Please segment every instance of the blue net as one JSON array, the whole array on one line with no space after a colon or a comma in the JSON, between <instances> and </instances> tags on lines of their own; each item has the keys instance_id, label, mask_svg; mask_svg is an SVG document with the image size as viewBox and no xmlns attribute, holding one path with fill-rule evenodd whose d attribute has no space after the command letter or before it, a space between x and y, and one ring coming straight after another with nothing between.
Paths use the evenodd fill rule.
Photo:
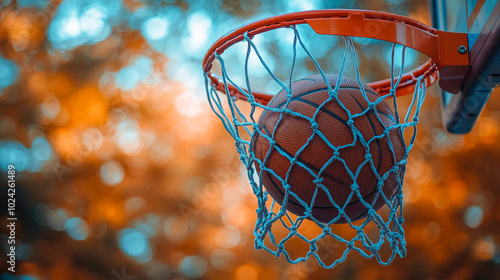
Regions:
<instances>
[{"instance_id":1,"label":"blue net","mask_svg":"<svg viewBox=\"0 0 500 280\"><path fill-rule=\"evenodd\" d=\"M289 47L278 51L291 52L287 79L279 78L265 61L263 53L246 33L243 40L246 45L245 60L241 66L244 73L244 83L237 83L229 73L222 55L216 54L215 59L220 65L221 79L226 94L220 94L205 72L206 90L210 106L234 139L237 152L246 168L251 187L257 199L257 218L254 231L256 249L263 249L278 257L283 256L291 263L305 262L312 257L324 268L331 268L346 260L349 253L354 251L366 258L374 258L383 265L390 264L397 254L403 258L406 254L406 244L403 226L403 181L408 155L415 141L419 112L425 97L425 81L421 78L417 80L413 97L407 96L398 107L396 91L404 69L404 47L401 57L395 57L396 44L392 46L391 83L390 94L380 96L362 83L355 46L351 37L340 37L344 42L344 49L337 76L326 74L302 39L298 29L293 26L287 30L294 33ZM304 53L308 63L314 65L316 76L308 79L322 86L323 99L313 104L314 110L305 112L297 100L311 104L311 100L304 100L304 94L298 97L297 89L300 81L293 82L299 50ZM281 91L267 104L253 96L252 87L257 81L252 81L250 72L251 56L256 57L267 75ZM334 103L338 111L343 111L339 120L343 125L342 133L349 132L350 136L342 136L350 140L341 144L331 140L339 125L327 126L320 120L327 110ZM295 129L296 136L279 128L291 119L309 123L308 129ZM342 92L347 87L356 89L355 101L364 104L357 112L348 103ZM336 191L338 186L332 187L332 178L337 173L350 178L341 191ZM368 138L360 124L368 119L378 127ZM344 73L349 60L354 66L355 79L344 78ZM311 164L308 158L314 153L326 155L327 160L316 160L316 164ZM380 152L389 155L384 168L380 169ZM394 73L395 59L403 62L398 74ZM349 159L354 157L362 158L355 164ZM295 145L295 151L290 151L285 145ZM235 98L234 87L239 97ZM351 153L355 147L358 152Z\"/></svg>"}]
</instances>

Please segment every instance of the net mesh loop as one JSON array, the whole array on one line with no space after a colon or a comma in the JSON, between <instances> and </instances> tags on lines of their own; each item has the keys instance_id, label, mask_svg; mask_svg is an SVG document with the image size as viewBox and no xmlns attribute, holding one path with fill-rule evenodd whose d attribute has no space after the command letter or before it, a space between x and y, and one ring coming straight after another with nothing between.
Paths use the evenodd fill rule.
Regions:
<instances>
[{"instance_id":1,"label":"net mesh loop","mask_svg":"<svg viewBox=\"0 0 500 280\"><path fill-rule=\"evenodd\" d=\"M397 187L392 197L387 197L382 190L384 183L391 174L404 174L408 155L414 144L417 131L418 116L426 94L426 84L422 77L418 79L411 101L403 113L399 110L396 98L396 90L403 76L405 51L403 46L400 71L395 75L395 43L392 48L391 79L391 89L389 94L379 97L373 103L369 100L361 79L355 46L351 37L343 37L345 46L336 85L332 86L320 65L306 46L296 26L289 26L293 33L291 45L292 58L290 62L290 71L287 81L282 81L273 72L248 32L243 35L246 51L244 67L245 80L243 85L239 85L231 79L222 56L216 53L215 60L220 64L221 76L226 94L219 94L205 71L205 83L207 96L212 110L221 120L225 128L235 140L236 149L244 166L253 192L257 199L256 221L254 231L256 249L264 250L278 257L283 256L291 263L304 262L311 258L315 259L321 267L331 268L345 261L350 252L354 251L366 258L374 258L381 264L386 265L392 262L396 255L402 257L406 256L406 244L403 226L403 176L394 176L397 181ZM288 108L292 98L292 83L299 49L304 51L328 87L328 97L316 110L311 118ZM281 122L285 114L306 120L311 123L312 133L303 146L293 156L280 149L275 140L276 129L269 135L260 131L258 121L258 113L265 110L278 113L280 117L276 126ZM389 212L384 217L374 210L370 201L365 201L356 181L364 165L375 171L375 164L370 151L370 143L384 138L388 139L394 165L384 174L375 173L377 181L377 192L373 200L383 199ZM348 116L347 124L353 133L354 142L339 146L332 144L320 130L316 121L318 114L325 105L333 99L341 106ZM253 95L249 67L251 54L255 56L269 76L287 95L287 100L282 107L274 108L256 101ZM383 133L366 140L354 125L354 120L373 111L382 124L376 105L383 101L392 103L394 110L395 124L384 128ZM343 104L337 95L349 56L355 67L355 79L364 98L369 104L361 113L352 114ZM326 186L322 174L333 161L342 163L352 179L351 191L344 205L338 205ZM275 150L290 161L290 167L283 178L266 165L270 152L262 160L257 157L251 146L251 138L257 134L268 142L271 150ZM315 137L319 137L332 149L333 153L329 161L316 171L306 165L298 158ZM292 167L296 165L307 171L314 179L315 189L311 203L307 203L300 196L293 192L288 181ZM320 190L326 193L330 202L338 211L338 215L326 223L318 221L312 214L314 202ZM342 149L355 145L360 142L366 152L364 160L355 172L351 171L340 155ZM282 206L270 196L261 179L264 171L281 181L284 191ZM369 210L366 219L355 222L351 220L344 210L351 199L357 199ZM401 159L397 160L389 133L397 128L406 136L405 130L410 129L409 137L403 140L406 149ZM303 216L295 216L285 209L292 198L304 208ZM297 256L294 245L287 247L287 241L300 240L306 247L307 253ZM341 227L334 223L345 218L346 224L351 230L351 234L345 235L335 227ZM328 255L324 253L324 243L326 238L338 245ZM234 86L246 101L238 101L236 97L230 95L229 85ZM315 236L301 232L304 227L315 227ZM389 249L389 253L382 253L385 244ZM374 237L374 230L378 231Z\"/></svg>"}]
</instances>

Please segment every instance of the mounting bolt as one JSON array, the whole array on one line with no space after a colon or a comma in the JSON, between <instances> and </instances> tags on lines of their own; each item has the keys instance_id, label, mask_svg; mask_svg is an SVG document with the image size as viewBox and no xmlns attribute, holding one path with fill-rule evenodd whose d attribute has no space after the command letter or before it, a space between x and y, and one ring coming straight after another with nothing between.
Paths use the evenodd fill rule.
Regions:
<instances>
[{"instance_id":1,"label":"mounting bolt","mask_svg":"<svg viewBox=\"0 0 500 280\"><path fill-rule=\"evenodd\" d=\"M462 46L459 46L458 50L460 54L465 54L467 52L467 48L465 46L461 45Z\"/></svg>"}]
</instances>

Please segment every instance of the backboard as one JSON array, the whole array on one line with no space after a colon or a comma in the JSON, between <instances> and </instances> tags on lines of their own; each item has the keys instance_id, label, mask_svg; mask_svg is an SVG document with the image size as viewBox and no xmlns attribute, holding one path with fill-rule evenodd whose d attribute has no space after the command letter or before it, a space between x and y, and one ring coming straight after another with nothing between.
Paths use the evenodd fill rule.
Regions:
<instances>
[{"instance_id":1,"label":"backboard","mask_svg":"<svg viewBox=\"0 0 500 280\"><path fill-rule=\"evenodd\" d=\"M450 133L459 134L468 133L473 127L493 90L500 83L500 0L430 0L430 6L433 26L439 30L468 33L468 44L469 60L471 66L461 86L461 90L457 95L442 91L443 121L445 127Z\"/></svg>"}]
</instances>

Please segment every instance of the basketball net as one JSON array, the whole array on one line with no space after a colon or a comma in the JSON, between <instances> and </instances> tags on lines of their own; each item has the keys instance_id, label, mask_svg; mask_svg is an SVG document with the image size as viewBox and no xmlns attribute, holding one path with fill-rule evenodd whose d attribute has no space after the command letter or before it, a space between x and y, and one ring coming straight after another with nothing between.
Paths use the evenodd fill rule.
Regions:
<instances>
[{"instance_id":1,"label":"basketball net","mask_svg":"<svg viewBox=\"0 0 500 280\"><path fill-rule=\"evenodd\" d=\"M284 256L289 263L304 262L311 258L315 259L322 268L331 268L345 261L350 252L355 251L365 258L375 259L384 266L392 262L396 255L402 257L406 256L406 244L403 226L403 180L397 175L397 189L391 197L386 197L379 186L377 197L381 196L386 203L378 212L372 208L371 201L364 201L358 189L352 188L350 197L357 197L367 209L367 218L352 222L347 215L340 214L327 223L320 222L310 216L310 212L314 199L311 203L301 202L306 210L303 215L297 216L286 210L287 197L297 197L290 189L286 189L287 195L281 205L270 196L262 182L262 174L256 171L256 165L260 166L259 170L265 169L264 163L257 158L251 146L251 140L254 133L259 133L258 114L265 110L286 110L286 105L281 109L271 108L264 102L259 101L252 93L248 64L249 58L252 53L258 57L260 62L274 82L278 84L280 88L289 92L296 63L297 49L302 49L326 82L326 77L319 63L303 42L297 28L291 27L294 33L293 43L290 49L294 53L288 82L280 80L266 63L261 53L246 32L244 38L247 49L244 67L245 85L238 85L229 75L223 58L216 53L215 58L220 64L221 76L224 86L225 95L219 94L211 81L209 75L205 72L206 91L211 108L221 120L225 128L235 140L236 150L240 155L240 159L245 166L252 190L257 199L257 216L254 232L256 249L264 249L277 257ZM396 43L392 49L391 78L391 87L390 94L378 97L393 105L396 125L385 128L384 134L388 136L389 130L398 129L404 134L406 151L401 161L395 162L391 172L404 175L407 157L415 141L419 113L426 94L426 82L423 77L419 77L412 97L404 96L399 98L406 98L406 107L398 109L396 90L403 74L404 62L404 47L400 59L403 65L398 73L394 73ZM350 37L344 36L345 47L339 73L339 82L342 78L348 58L353 62L359 89L364 88L360 76L355 45ZM236 88L241 100L231 95L230 88ZM347 222L343 224L334 224L340 218L344 218ZM283 186L287 185L286 179L277 177ZM388 176L389 171L378 178L384 181ZM343 207L333 203L338 209L339 213L343 212ZM309 119L314 126L314 119ZM312 175L316 171L309 170ZM333 94L337 94L334 87Z\"/></svg>"}]
</instances>

